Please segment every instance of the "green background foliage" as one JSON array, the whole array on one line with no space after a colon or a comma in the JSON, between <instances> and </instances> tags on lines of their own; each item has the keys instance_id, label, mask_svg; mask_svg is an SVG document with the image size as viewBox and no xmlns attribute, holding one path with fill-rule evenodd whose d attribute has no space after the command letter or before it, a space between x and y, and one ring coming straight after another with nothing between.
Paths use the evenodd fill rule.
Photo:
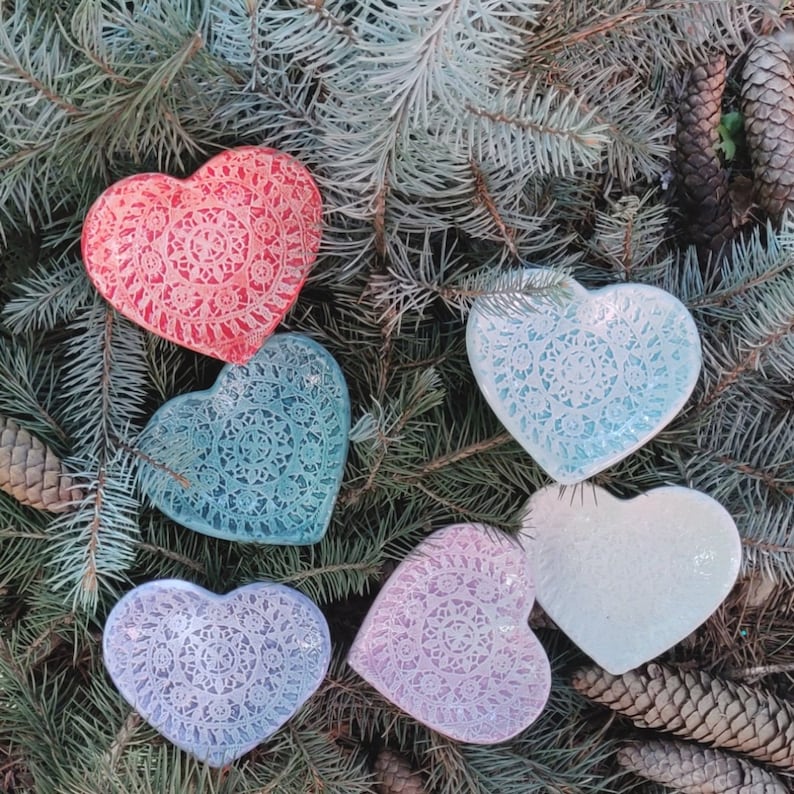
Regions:
<instances>
[{"instance_id":1,"label":"green background foliage","mask_svg":"<svg viewBox=\"0 0 794 794\"><path fill-rule=\"evenodd\" d=\"M431 530L455 521L478 521L514 532L518 508L548 478L503 430L475 388L465 353L465 312L477 295L508 302L520 297L514 266L539 262L592 287L629 280L663 286L689 306L703 336L704 366L700 382L682 414L645 447L593 480L627 497L660 484L688 484L718 499L737 518L748 567L793 583L794 450L794 226L757 227L704 275L691 252L678 248L667 191L675 86L686 69L717 48L737 57L770 10L764 2L637 2L610 0L325 0L0 0L0 221L3 306L0 333L0 409L48 442L91 484L78 510L52 518L0 498L0 746L18 792L361 792L373 790L368 755L384 743L407 753L437 792L610 792L632 786L611 761L614 742L564 680L575 653L555 631L542 631L556 677L550 704L540 721L504 746L459 746L417 725L361 683L344 663L344 651L386 573ZM106 186L128 174L157 170L184 177L220 149L247 144L273 146L295 155L314 173L324 199L324 237L318 262L282 328L310 334L335 354L350 386L354 426L344 482L327 537L311 548L243 546L185 531L144 502L137 488L136 438L153 411L171 396L210 385L221 365L145 333L119 315L95 294L81 264L79 242L84 213ZM226 770L211 771L176 751L133 714L106 678L99 653L103 619L120 594L138 582L176 576L219 592L266 578L298 588L323 606L332 626L337 657L322 689L277 736Z\"/></svg>"}]
</instances>

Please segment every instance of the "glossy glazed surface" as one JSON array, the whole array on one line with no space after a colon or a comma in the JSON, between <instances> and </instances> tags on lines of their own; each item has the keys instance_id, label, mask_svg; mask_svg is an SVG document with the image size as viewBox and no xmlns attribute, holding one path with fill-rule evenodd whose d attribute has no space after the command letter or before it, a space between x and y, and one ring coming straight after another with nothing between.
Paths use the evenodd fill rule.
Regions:
<instances>
[{"instance_id":1,"label":"glossy glazed surface","mask_svg":"<svg viewBox=\"0 0 794 794\"><path fill-rule=\"evenodd\" d=\"M283 152L259 147L241 147L218 154L184 181L159 173L138 174L117 182L101 194L86 215L82 235L82 253L87 272L100 293L121 313L148 330L188 348L233 363L244 363L254 354L294 302L311 267L321 241L321 196L309 172L296 160Z\"/></svg>"},{"instance_id":2,"label":"glossy glazed surface","mask_svg":"<svg viewBox=\"0 0 794 794\"><path fill-rule=\"evenodd\" d=\"M562 490L556 485L539 490L529 500L524 515L524 541L534 570L538 602L563 631L602 667L614 674L621 674L659 655L690 634L713 613L732 588L741 564L741 541L732 517L720 504L704 493L678 486L656 488L629 500L619 500L604 490L587 484Z\"/></svg>"},{"instance_id":3,"label":"glossy glazed surface","mask_svg":"<svg viewBox=\"0 0 794 794\"><path fill-rule=\"evenodd\" d=\"M163 513L193 530L229 540L279 544L309 544L317 542L327 529L341 481L347 452L350 421L349 397L342 372L328 351L309 337L293 333L273 335L246 365L226 365L211 389L178 396L161 407L150 420L137 443L146 458L141 464L140 484L144 493Z\"/></svg>"},{"instance_id":4,"label":"glossy glazed surface","mask_svg":"<svg viewBox=\"0 0 794 794\"><path fill-rule=\"evenodd\" d=\"M527 299L507 310L491 311L481 299L475 303L468 321L467 342L470 363L480 389L504 426L554 480L567 485L583 481L640 448L676 416L687 400L698 378L701 364L700 339L691 315L674 296L658 288L634 284L614 285L590 292L571 279L567 298L559 303Z\"/></svg>"},{"instance_id":5,"label":"glossy glazed surface","mask_svg":"<svg viewBox=\"0 0 794 794\"><path fill-rule=\"evenodd\" d=\"M317 607L301 593L279 584L258 583L242 587L221 597L192 584L172 579L145 583L126 594L112 610L106 622L103 640L104 664L121 694L152 726L179 747L216 768L229 763L269 737L292 716L317 688L325 677L330 657L330 639L326 621Z\"/></svg>"},{"instance_id":6,"label":"glossy glazed surface","mask_svg":"<svg viewBox=\"0 0 794 794\"><path fill-rule=\"evenodd\" d=\"M528 561L520 547L494 528L464 524L449 526L430 535L395 570L373 604L348 655L348 663L386 698L427 726L454 739L468 743L489 744L504 741L530 725L542 711L550 691L550 671L547 655L526 622L535 597Z\"/></svg>"}]
</instances>

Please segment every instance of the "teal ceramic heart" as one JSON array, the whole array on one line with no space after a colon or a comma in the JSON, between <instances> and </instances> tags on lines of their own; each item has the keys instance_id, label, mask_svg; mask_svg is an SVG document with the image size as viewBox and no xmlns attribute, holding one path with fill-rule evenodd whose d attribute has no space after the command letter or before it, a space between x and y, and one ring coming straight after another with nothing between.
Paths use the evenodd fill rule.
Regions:
<instances>
[{"instance_id":1,"label":"teal ceramic heart","mask_svg":"<svg viewBox=\"0 0 794 794\"><path fill-rule=\"evenodd\" d=\"M289 333L272 336L246 365L226 365L211 389L175 397L156 412L142 434L138 445L146 460L141 467L140 481L143 492L164 514L195 531L229 540L296 545L316 543L327 529L341 481L347 452L350 417L349 397L342 373L334 358L320 344L300 334Z\"/></svg>"}]
</instances>

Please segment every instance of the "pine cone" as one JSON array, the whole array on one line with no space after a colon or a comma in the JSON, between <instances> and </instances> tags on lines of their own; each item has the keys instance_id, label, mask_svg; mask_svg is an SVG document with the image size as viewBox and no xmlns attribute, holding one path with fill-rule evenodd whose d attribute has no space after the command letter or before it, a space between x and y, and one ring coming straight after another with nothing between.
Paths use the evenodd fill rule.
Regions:
<instances>
[{"instance_id":1,"label":"pine cone","mask_svg":"<svg viewBox=\"0 0 794 794\"><path fill-rule=\"evenodd\" d=\"M794 207L794 78L791 64L786 54L777 42L769 38L761 38L750 50L742 75L742 107L746 138L752 160L757 203L774 219L778 219L787 208Z\"/></svg>"},{"instance_id":2,"label":"pine cone","mask_svg":"<svg viewBox=\"0 0 794 794\"><path fill-rule=\"evenodd\" d=\"M380 794L427 794L420 774L414 770L409 762L402 756L385 747L379 753L374 764L374 771Z\"/></svg>"},{"instance_id":3,"label":"pine cone","mask_svg":"<svg viewBox=\"0 0 794 794\"><path fill-rule=\"evenodd\" d=\"M721 102L725 84L726 60L725 55L719 55L709 62L693 69L686 86L678 110L675 166L686 231L690 241L696 245L701 262L705 262L709 254L718 254L734 236L727 171L722 166L717 150L719 136L717 131L721 118Z\"/></svg>"},{"instance_id":4,"label":"pine cone","mask_svg":"<svg viewBox=\"0 0 794 794\"><path fill-rule=\"evenodd\" d=\"M23 504L42 510L53 512L63 512L70 509L72 501L79 499L81 494L59 459L50 448L11 419L0 416L0 488Z\"/></svg>"},{"instance_id":5,"label":"pine cone","mask_svg":"<svg viewBox=\"0 0 794 794\"><path fill-rule=\"evenodd\" d=\"M702 671L685 671L657 663L651 663L621 676L613 675L596 666L579 670L573 675L573 687L585 696L631 718L635 725L666 731L717 747L736 751L787 770L794 770L794 706L758 688L712 677Z\"/></svg>"},{"instance_id":6,"label":"pine cone","mask_svg":"<svg viewBox=\"0 0 794 794\"><path fill-rule=\"evenodd\" d=\"M628 745L618 750L617 759L620 765L642 777L671 787L687 794L786 794L787 789L782 780L767 770L741 759L719 751L677 741L653 740L645 743Z\"/></svg>"}]
</instances>

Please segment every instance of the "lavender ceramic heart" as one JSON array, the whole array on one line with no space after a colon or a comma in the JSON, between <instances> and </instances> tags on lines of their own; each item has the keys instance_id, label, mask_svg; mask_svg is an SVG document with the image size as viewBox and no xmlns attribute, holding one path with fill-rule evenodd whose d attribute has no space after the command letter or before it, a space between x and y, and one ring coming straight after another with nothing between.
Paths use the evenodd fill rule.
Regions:
<instances>
[{"instance_id":1,"label":"lavender ceramic heart","mask_svg":"<svg viewBox=\"0 0 794 794\"><path fill-rule=\"evenodd\" d=\"M230 540L280 544L309 544L318 541L326 531L341 481L347 450L350 415L348 392L340 368L328 352L316 342L299 334L281 334L271 337L247 365L226 365L211 389L175 397L155 413L137 443L147 459L141 466L141 488L151 501L168 516L196 531Z\"/></svg>"},{"instance_id":2,"label":"lavender ceramic heart","mask_svg":"<svg viewBox=\"0 0 794 794\"><path fill-rule=\"evenodd\" d=\"M322 683L330 661L330 639L327 624L320 610L301 593L279 584L257 582L220 597L192 584L172 579L145 583L126 594L111 611L105 626L103 645L105 666L121 694L150 724L174 744L213 766L222 766L239 757L269 737L294 714Z\"/></svg>"},{"instance_id":3,"label":"lavender ceramic heart","mask_svg":"<svg viewBox=\"0 0 794 794\"><path fill-rule=\"evenodd\" d=\"M613 674L621 674L659 655L691 633L718 607L735 582L741 562L741 542L733 519L721 505L702 492L676 486L656 488L631 500L619 500L600 488L588 486L564 490L552 485L533 494L526 507L523 521L526 548L532 561L539 602L561 629L600 665Z\"/></svg>"},{"instance_id":4,"label":"lavender ceramic heart","mask_svg":"<svg viewBox=\"0 0 794 794\"><path fill-rule=\"evenodd\" d=\"M493 528L467 524L449 526L430 535L393 573L368 613L348 656L348 663L384 696L426 726L459 741L486 745L506 740L530 725L543 710L550 688L550 667L544 650L528 626L528 617L535 596L528 561L520 547Z\"/></svg>"},{"instance_id":5,"label":"lavender ceramic heart","mask_svg":"<svg viewBox=\"0 0 794 794\"><path fill-rule=\"evenodd\" d=\"M530 303L517 301L509 310L492 310L482 299L475 302L467 326L467 346L472 369L482 393L504 426L554 480L564 484L577 483L610 466L642 446L675 417L686 402L696 382L701 364L699 335L691 315L676 298L661 289L639 284L617 284L590 292L571 278L567 283L568 297L558 303L546 300ZM525 279L530 282L545 271L528 269Z\"/></svg>"}]
</instances>

